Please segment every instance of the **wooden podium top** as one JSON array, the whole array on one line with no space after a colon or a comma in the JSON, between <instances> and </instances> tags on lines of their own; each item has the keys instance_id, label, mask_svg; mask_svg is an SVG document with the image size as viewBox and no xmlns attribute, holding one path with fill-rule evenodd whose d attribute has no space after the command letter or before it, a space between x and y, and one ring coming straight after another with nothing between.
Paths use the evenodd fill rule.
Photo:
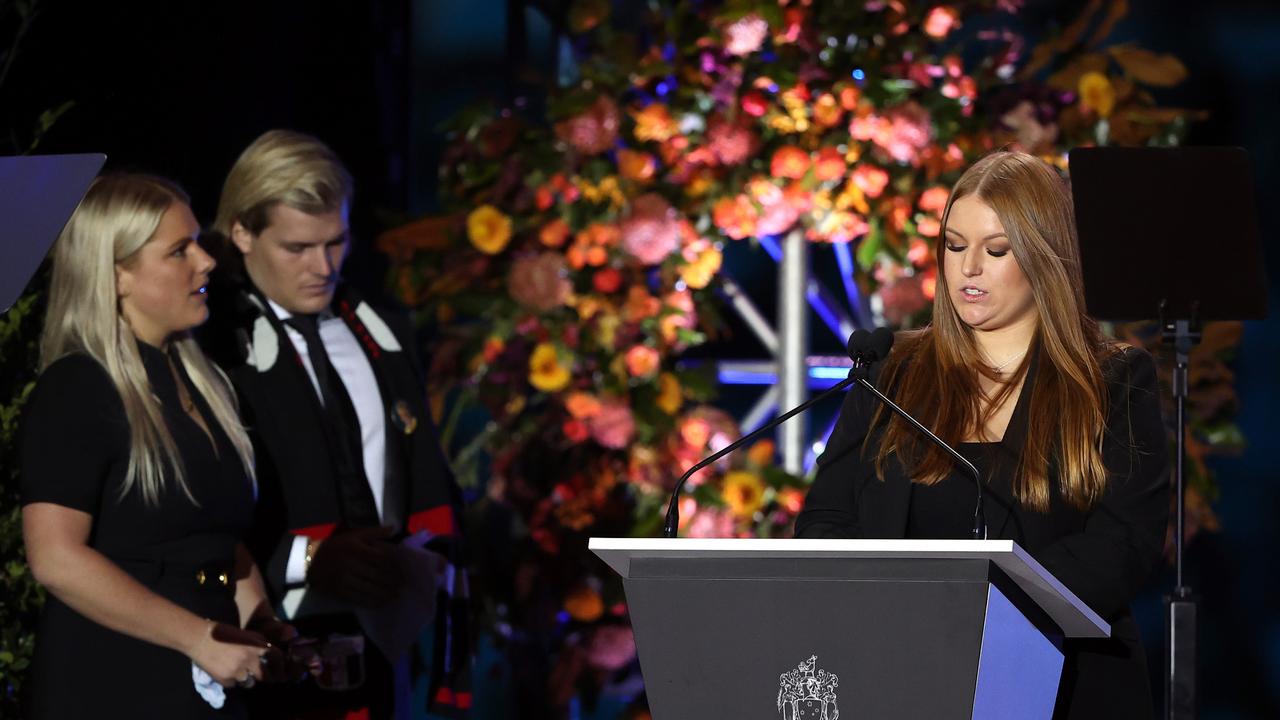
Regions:
<instances>
[{"instance_id":1,"label":"wooden podium top","mask_svg":"<svg viewBox=\"0 0 1280 720\"><path fill-rule=\"evenodd\" d=\"M1110 626L1026 552L1012 540L863 540L841 539L683 539L655 538L590 538L589 548L623 578L630 578L630 562L633 558L662 559L700 558L707 559L777 559L912 560L986 560L998 567L1069 637L1110 637Z\"/></svg>"}]
</instances>

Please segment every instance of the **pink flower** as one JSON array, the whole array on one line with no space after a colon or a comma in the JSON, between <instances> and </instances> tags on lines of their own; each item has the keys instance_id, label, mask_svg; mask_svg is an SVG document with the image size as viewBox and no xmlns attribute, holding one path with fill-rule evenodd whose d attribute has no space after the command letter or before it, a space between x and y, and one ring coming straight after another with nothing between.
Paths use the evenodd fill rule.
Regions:
<instances>
[{"instance_id":1,"label":"pink flower","mask_svg":"<svg viewBox=\"0 0 1280 720\"><path fill-rule=\"evenodd\" d=\"M909 101L888 111L885 117L889 124L872 140L885 150L891 158L902 163L918 164L920 152L930 145L933 135L931 120L927 110L914 101Z\"/></svg>"},{"instance_id":2,"label":"pink flower","mask_svg":"<svg viewBox=\"0 0 1280 720\"><path fill-rule=\"evenodd\" d=\"M937 6L930 10L923 23L923 29L926 34L936 39L944 38L959 25L959 14L955 9L947 6Z\"/></svg>"},{"instance_id":3,"label":"pink flower","mask_svg":"<svg viewBox=\"0 0 1280 720\"><path fill-rule=\"evenodd\" d=\"M600 410L587 421L592 438L602 446L614 449L621 449L630 444L636 431L635 420L626 402L615 399L602 400Z\"/></svg>"},{"instance_id":4,"label":"pink flower","mask_svg":"<svg viewBox=\"0 0 1280 720\"><path fill-rule=\"evenodd\" d=\"M927 307L928 301L924 294L920 275L913 275L899 280L883 287L878 292L883 308L883 314L886 322L892 325L899 325Z\"/></svg>"},{"instance_id":5,"label":"pink flower","mask_svg":"<svg viewBox=\"0 0 1280 720\"><path fill-rule=\"evenodd\" d=\"M852 173L852 180L855 185L860 188L867 197L876 198L883 193L889 181L888 173L877 166L865 164L859 164Z\"/></svg>"},{"instance_id":6,"label":"pink flower","mask_svg":"<svg viewBox=\"0 0 1280 720\"><path fill-rule=\"evenodd\" d=\"M712 507L708 507L701 510L693 515L683 533L685 537L696 538L729 538L734 537L734 520L731 513Z\"/></svg>"},{"instance_id":7,"label":"pink flower","mask_svg":"<svg viewBox=\"0 0 1280 720\"><path fill-rule=\"evenodd\" d=\"M768 34L769 27L766 21L759 14L751 13L729 24L724 30L726 51L732 55L743 56L753 53L760 49Z\"/></svg>"},{"instance_id":8,"label":"pink flower","mask_svg":"<svg viewBox=\"0 0 1280 720\"><path fill-rule=\"evenodd\" d=\"M761 207L761 213L757 221L756 230L759 234L768 235L780 234L791 228L797 221L801 212L785 195L781 188L764 178L756 178L748 183L748 188L753 198Z\"/></svg>"},{"instance_id":9,"label":"pink flower","mask_svg":"<svg viewBox=\"0 0 1280 720\"><path fill-rule=\"evenodd\" d=\"M679 218L676 212L665 199L655 194L644 194L633 202L630 217L621 223L622 247L644 265L656 265L678 249L680 234Z\"/></svg>"},{"instance_id":10,"label":"pink flower","mask_svg":"<svg viewBox=\"0 0 1280 720\"><path fill-rule=\"evenodd\" d=\"M511 297L524 306L540 312L545 312L560 306L564 303L571 290L571 284L567 277L563 256L558 253L547 252L534 255L527 255L517 258L512 264L508 278L508 290Z\"/></svg>"},{"instance_id":11,"label":"pink flower","mask_svg":"<svg viewBox=\"0 0 1280 720\"><path fill-rule=\"evenodd\" d=\"M557 136L569 144L578 151L588 155L599 154L612 148L617 140L621 118L619 110L612 100L601 95L589 108L582 113L557 124L555 128Z\"/></svg>"},{"instance_id":12,"label":"pink flower","mask_svg":"<svg viewBox=\"0 0 1280 720\"><path fill-rule=\"evenodd\" d=\"M748 159L755 149L756 139L748 127L731 124L720 118L714 118L709 124L706 135L707 147L713 155L722 165L737 165Z\"/></svg>"},{"instance_id":13,"label":"pink flower","mask_svg":"<svg viewBox=\"0 0 1280 720\"><path fill-rule=\"evenodd\" d=\"M636 655L636 647L633 633L630 628L624 625L601 625L596 628L592 634L587 650L587 661L592 667L610 672L616 672L632 662Z\"/></svg>"},{"instance_id":14,"label":"pink flower","mask_svg":"<svg viewBox=\"0 0 1280 720\"><path fill-rule=\"evenodd\" d=\"M1054 123L1040 124L1034 103L1024 100L999 119L1001 123L1016 133L1018 147L1026 152L1037 154L1056 142L1060 128Z\"/></svg>"}]
</instances>

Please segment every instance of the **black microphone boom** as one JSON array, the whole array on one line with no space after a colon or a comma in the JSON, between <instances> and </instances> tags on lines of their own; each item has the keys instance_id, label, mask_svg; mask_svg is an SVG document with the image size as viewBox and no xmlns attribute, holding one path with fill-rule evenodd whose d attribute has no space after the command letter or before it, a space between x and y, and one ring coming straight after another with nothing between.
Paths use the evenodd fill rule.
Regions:
<instances>
[{"instance_id":1,"label":"black microphone boom","mask_svg":"<svg viewBox=\"0 0 1280 720\"><path fill-rule=\"evenodd\" d=\"M848 377L817 396L807 401L742 437L693 466L678 480L672 492L664 524L664 537L677 538L679 519L678 500L684 485L692 475L769 430L774 428L829 396L855 384L869 391L892 411L942 449L971 476L978 491L972 533L974 539L986 539L987 535L984 507L984 489L977 467L878 390L866 377L868 368L872 363L887 357L894 341L894 334L886 328L878 328L873 332L858 330L851 335L847 349L854 364Z\"/></svg>"},{"instance_id":2,"label":"black microphone boom","mask_svg":"<svg viewBox=\"0 0 1280 720\"><path fill-rule=\"evenodd\" d=\"M664 523L663 536L669 538L676 538L678 533L679 515L678 501L683 487L691 476L747 443L835 393L844 390L856 382L855 371L859 365L859 358L874 352L869 343L870 333L864 330L859 330L852 334L847 349L850 356L854 361L855 367L848 377L825 391L742 437L696 464L680 477L672 491ZM892 334L890 333L890 345L892 342Z\"/></svg>"}]
</instances>

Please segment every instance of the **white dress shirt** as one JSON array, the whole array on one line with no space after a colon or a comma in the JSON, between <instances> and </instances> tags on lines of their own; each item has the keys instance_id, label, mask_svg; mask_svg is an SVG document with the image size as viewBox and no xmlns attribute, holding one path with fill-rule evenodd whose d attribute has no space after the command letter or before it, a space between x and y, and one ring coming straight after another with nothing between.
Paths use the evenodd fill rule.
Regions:
<instances>
[{"instance_id":1,"label":"white dress shirt","mask_svg":"<svg viewBox=\"0 0 1280 720\"><path fill-rule=\"evenodd\" d=\"M385 413L380 391L371 365L354 334L341 318L329 315L321 315L318 328L322 343L333 367L347 391L355 410L360 428L363 451L363 465L379 516L385 524L384 509L385 434ZM286 567L286 583L295 584L304 582L306 573L305 552L309 537L295 536ZM319 399L321 395L305 339L297 330L285 323L286 333L301 359ZM268 300L271 309L282 322L291 317L290 313L273 301Z\"/></svg>"}]
</instances>

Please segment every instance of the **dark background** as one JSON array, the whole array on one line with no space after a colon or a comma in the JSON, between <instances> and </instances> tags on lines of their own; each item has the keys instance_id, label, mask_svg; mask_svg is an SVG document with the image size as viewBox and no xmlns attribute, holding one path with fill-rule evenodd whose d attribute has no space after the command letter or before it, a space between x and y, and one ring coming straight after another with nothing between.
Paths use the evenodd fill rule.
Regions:
<instances>
[{"instance_id":1,"label":"dark background","mask_svg":"<svg viewBox=\"0 0 1280 720\"><path fill-rule=\"evenodd\" d=\"M554 50L550 26L540 13L515 0L379 0L351 3L317 3L300 1L191 3L150 1L98 3L45 0L0 89L0 127L31 128L40 112L69 100L75 103L43 139L39 152L106 152L110 168L146 170L173 178L190 190L198 218L211 221L223 178L241 149L265 129L288 127L316 134L335 148L358 178L353 220L358 240L347 274L367 289L380 286L384 265L370 247L375 233L390 222L431 208L436 163L444 143L435 125L467 102L481 96L512 97L548 78ZM1189 580L1203 596L1203 718L1280 718L1280 575L1269 564L1279 541L1280 495L1272 425L1280 398L1280 324L1280 228L1272 210L1280 182L1280 4L1265 1L1208 3L1189 0L1132 0L1130 14L1113 36L1180 57L1192 72L1187 82L1160 97L1165 104L1207 109L1211 117L1193 128L1188 144L1244 146L1251 154L1269 284L1271 321L1248 323L1235 367L1241 401L1239 419L1250 446L1240 457L1214 460L1223 493L1217 504L1224 530L1197 538L1189 553ZM1084 3L1031 0L1020 20L1030 32L1072 19ZM1159 588L1139 600L1154 678L1159 672L1160 622ZM1223 253L1225 238L1206 237L1200 254ZM721 350L727 357L752 353L752 344L738 341ZM1215 213L1214 207L1188 207L1169 209L1170 213ZM760 304L768 316L774 306L767 292ZM11 138L8 151L26 144Z\"/></svg>"}]
</instances>

